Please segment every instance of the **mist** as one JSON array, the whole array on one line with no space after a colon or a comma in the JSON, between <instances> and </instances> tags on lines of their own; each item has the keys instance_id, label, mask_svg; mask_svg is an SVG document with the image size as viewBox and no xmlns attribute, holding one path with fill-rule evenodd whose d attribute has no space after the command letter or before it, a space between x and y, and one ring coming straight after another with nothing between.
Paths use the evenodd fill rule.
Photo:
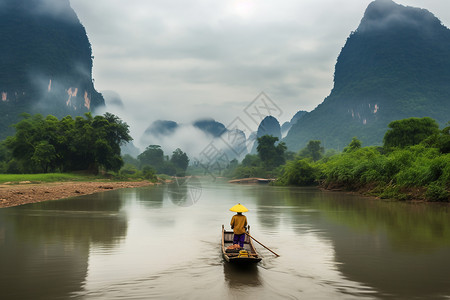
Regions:
<instances>
[{"instance_id":1,"label":"mist","mask_svg":"<svg viewBox=\"0 0 450 300\"><path fill-rule=\"evenodd\" d=\"M94 113L97 115L102 115L107 112L113 113L118 116L129 125L130 134L133 138L132 144L139 149L140 154L150 145L160 145L165 155L171 156L173 151L178 148L187 153L191 161L204 161L205 157L201 154L210 147L213 146L223 153L227 153L227 161L236 158L241 161L247 152L248 145L241 145L246 147L245 151L241 149L236 150L231 143L227 143L227 134L229 130L233 130L233 127L226 128L223 136L219 137L215 137L198 128L193 125L194 122L203 118L194 116L194 119L186 118L180 124L179 120L173 120L178 123L178 127L170 133L166 134L153 134L146 131L154 121L159 120L156 114L148 115L147 119L137 117L134 110L122 104L122 100L116 92L108 91L103 93L106 102L106 106L97 108ZM250 131L246 128L245 130L248 138ZM251 141L242 141L242 144L247 143L251 143ZM251 130L256 130L257 126Z\"/></svg>"},{"instance_id":2,"label":"mist","mask_svg":"<svg viewBox=\"0 0 450 300\"><path fill-rule=\"evenodd\" d=\"M333 87L333 76L336 60L350 33L356 30L371 0L275 1L234 0L214 3L195 0L187 2L174 0L158 2L141 0L129 2L114 0L71 0L71 4L87 31L94 55L93 75L95 79L95 88L100 91L114 91L120 95L124 106L107 108L127 122L137 145L143 150L146 146L140 140L145 129L155 120L172 120L182 124L189 124L198 119L213 118L226 126L238 117L260 92L264 91L283 111L282 116L276 116L281 125L300 110L311 111L327 97ZM437 0L397 0L398 4L420 7L430 10L445 24L450 24L450 2ZM184 140L184 136L180 136L179 148L195 148ZM170 141L154 141L166 145L167 151L173 151ZM196 137L197 132L192 131L185 134ZM258 127L251 123L251 132Z\"/></svg>"}]
</instances>

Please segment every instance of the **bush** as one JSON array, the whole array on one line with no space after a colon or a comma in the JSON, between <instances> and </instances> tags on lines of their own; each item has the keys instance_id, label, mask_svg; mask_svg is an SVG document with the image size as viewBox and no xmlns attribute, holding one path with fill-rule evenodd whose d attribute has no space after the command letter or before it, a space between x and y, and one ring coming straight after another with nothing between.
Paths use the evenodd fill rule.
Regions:
<instances>
[{"instance_id":1,"label":"bush","mask_svg":"<svg viewBox=\"0 0 450 300\"><path fill-rule=\"evenodd\" d=\"M380 198L383 199L391 199L404 200L408 200L409 196L401 192L399 187L394 185L389 185L385 187L384 187L382 193L381 191Z\"/></svg>"},{"instance_id":2,"label":"bush","mask_svg":"<svg viewBox=\"0 0 450 300\"><path fill-rule=\"evenodd\" d=\"M427 181L426 179L428 171L428 168L425 166L415 166L402 170L394 177L396 182L401 186L408 187L412 187L423 186L423 184Z\"/></svg>"},{"instance_id":3,"label":"bush","mask_svg":"<svg viewBox=\"0 0 450 300\"><path fill-rule=\"evenodd\" d=\"M390 178L394 178L395 175L403 169L410 167L412 162L414 158L411 152L407 150L397 150L395 151L389 155L385 165L384 171L387 177Z\"/></svg>"},{"instance_id":4,"label":"bush","mask_svg":"<svg viewBox=\"0 0 450 300\"><path fill-rule=\"evenodd\" d=\"M144 178L148 180L157 180L156 171L150 166L144 166L142 171L143 175Z\"/></svg>"},{"instance_id":5,"label":"bush","mask_svg":"<svg viewBox=\"0 0 450 300\"><path fill-rule=\"evenodd\" d=\"M434 182L429 185L425 194L427 200L432 201L449 201L449 197L450 195L449 193L443 185L437 182Z\"/></svg>"},{"instance_id":6,"label":"bush","mask_svg":"<svg viewBox=\"0 0 450 300\"><path fill-rule=\"evenodd\" d=\"M440 174L439 179L437 179L445 188L450 189L450 154L445 154L436 160L432 167L432 172L435 172L435 174Z\"/></svg>"},{"instance_id":7,"label":"bush","mask_svg":"<svg viewBox=\"0 0 450 300\"><path fill-rule=\"evenodd\" d=\"M14 159L7 163L6 173L9 174L20 174L24 173L24 171L20 163Z\"/></svg>"},{"instance_id":8,"label":"bush","mask_svg":"<svg viewBox=\"0 0 450 300\"><path fill-rule=\"evenodd\" d=\"M235 170L233 176L233 178L244 178L261 177L265 177L266 173L264 168L263 167L249 166L238 166Z\"/></svg>"},{"instance_id":9,"label":"bush","mask_svg":"<svg viewBox=\"0 0 450 300\"><path fill-rule=\"evenodd\" d=\"M127 163L122 168L119 173L124 176L134 175L138 172L137 168L134 165Z\"/></svg>"},{"instance_id":10,"label":"bush","mask_svg":"<svg viewBox=\"0 0 450 300\"><path fill-rule=\"evenodd\" d=\"M382 179L384 175L385 163L379 151L373 147L368 147L366 148L360 148L340 154L330 158L323 162L323 174L327 182L333 182L351 189L355 186L367 183L373 180L378 181Z\"/></svg>"},{"instance_id":11,"label":"bush","mask_svg":"<svg viewBox=\"0 0 450 300\"><path fill-rule=\"evenodd\" d=\"M307 160L303 159L304 160L291 161L287 163L285 167L284 172L280 179L280 183L286 185L291 185L306 186L314 184L318 176L318 169L309 164Z\"/></svg>"},{"instance_id":12,"label":"bush","mask_svg":"<svg viewBox=\"0 0 450 300\"><path fill-rule=\"evenodd\" d=\"M386 183L389 181L387 176L386 175L385 167L387 160L385 156L379 156L370 160L367 161L368 166L367 170L361 175L361 182L366 184L371 183Z\"/></svg>"}]
</instances>

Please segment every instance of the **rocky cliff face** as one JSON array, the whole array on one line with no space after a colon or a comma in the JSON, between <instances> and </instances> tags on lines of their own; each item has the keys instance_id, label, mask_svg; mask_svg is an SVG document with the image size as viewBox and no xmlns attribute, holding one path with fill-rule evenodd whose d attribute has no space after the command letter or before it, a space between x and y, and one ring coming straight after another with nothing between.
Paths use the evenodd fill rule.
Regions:
<instances>
[{"instance_id":1,"label":"rocky cliff face","mask_svg":"<svg viewBox=\"0 0 450 300\"><path fill-rule=\"evenodd\" d=\"M7 126L18 121L18 116L21 112L51 114L60 117L68 114L75 115L80 115L104 104L104 99L94 88L92 76L92 68L93 60L91 46L84 28L67 0L52 1L46 0L3 0L0 4L0 33L2 49L0 59L0 112L2 119L0 126L3 132L11 133L11 130L6 130ZM4 138L4 133L0 138Z\"/></svg>"},{"instance_id":2,"label":"rocky cliff face","mask_svg":"<svg viewBox=\"0 0 450 300\"><path fill-rule=\"evenodd\" d=\"M376 0L369 5L358 28L350 34L337 60L334 78L334 87L329 96L314 110L300 119L291 129L285 140L290 150L297 150L304 147L309 140L320 140L328 148L341 149L351 141L352 137L357 136L365 146L380 144L389 122L409 117L432 117L442 125L450 120L450 61L450 31L428 10L399 5L390 0Z\"/></svg>"}]
</instances>

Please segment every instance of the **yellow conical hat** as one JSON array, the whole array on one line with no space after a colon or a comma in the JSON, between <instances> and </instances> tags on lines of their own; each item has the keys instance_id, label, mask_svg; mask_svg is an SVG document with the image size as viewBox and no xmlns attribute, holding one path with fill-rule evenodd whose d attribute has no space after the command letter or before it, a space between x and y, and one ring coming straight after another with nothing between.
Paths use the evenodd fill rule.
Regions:
<instances>
[{"instance_id":1,"label":"yellow conical hat","mask_svg":"<svg viewBox=\"0 0 450 300\"><path fill-rule=\"evenodd\" d=\"M239 203L239 204L236 205L231 208L230 207L230 211L237 212L248 212L249 210L244 206Z\"/></svg>"}]
</instances>

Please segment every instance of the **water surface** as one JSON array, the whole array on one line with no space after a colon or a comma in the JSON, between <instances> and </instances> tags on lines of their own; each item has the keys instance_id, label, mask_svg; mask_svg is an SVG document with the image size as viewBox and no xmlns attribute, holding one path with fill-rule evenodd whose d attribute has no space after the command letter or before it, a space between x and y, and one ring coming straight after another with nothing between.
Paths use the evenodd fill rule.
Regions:
<instances>
[{"instance_id":1,"label":"water surface","mask_svg":"<svg viewBox=\"0 0 450 300\"><path fill-rule=\"evenodd\" d=\"M282 299L450 299L450 215L448 206L379 201L343 193L321 191L314 188L292 188L190 181L167 186L117 190L87 196L0 209L0 299L208 299ZM220 234L222 223L228 227L232 214L228 209L239 202L250 208L247 216L253 236L279 254L278 258L257 244L255 244L263 259L256 267L243 270L229 265L222 259L220 249Z\"/></svg>"}]
</instances>

